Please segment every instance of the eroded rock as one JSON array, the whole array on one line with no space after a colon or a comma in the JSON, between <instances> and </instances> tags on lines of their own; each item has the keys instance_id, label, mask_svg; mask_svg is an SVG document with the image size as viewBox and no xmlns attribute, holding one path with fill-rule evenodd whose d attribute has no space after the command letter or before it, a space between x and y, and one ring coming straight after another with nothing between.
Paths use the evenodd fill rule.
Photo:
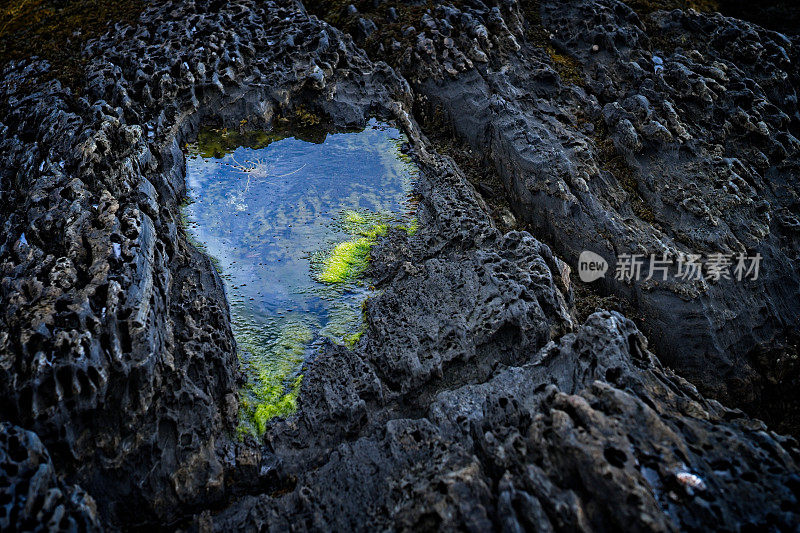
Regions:
<instances>
[{"instance_id":1,"label":"eroded rock","mask_svg":"<svg viewBox=\"0 0 800 533\"><path fill-rule=\"evenodd\" d=\"M523 365L500 369L487 381L441 391L415 418L394 418L341 443L314 468L298 475L290 494L253 496L234 504L213 519L215 529L228 530L268 524L276 530L288 527L300 530L382 527L484 530L493 527L510 530L558 530L618 528L660 531L767 524L779 530L798 526L798 442L767 431L763 424L702 397L692 385L659 365L633 323L616 313L595 313L577 330L533 353ZM342 381L322 363L323 375L310 377L333 385ZM295 473L289 458L284 471ZM304 412L311 413L318 407L308 405Z\"/></svg>"},{"instance_id":2,"label":"eroded rock","mask_svg":"<svg viewBox=\"0 0 800 533\"><path fill-rule=\"evenodd\" d=\"M359 22L354 35L398 70L372 60L346 36L291 1L156 2L145 9L135 26L121 25L84 47L88 82L80 95L45 76L48 66L37 59L6 64L0 94L0 296L0 415L4 420L0 451L10 457L4 480L15 525L146 527L313 529L629 529L658 530L758 526L790 530L798 527L798 444L758 421L707 398L661 363L703 385L704 393L750 405L764 403L769 384L781 393L796 380L791 332L797 326L796 231L796 47L794 39L718 15L659 11L644 19L620 2L459 3L399 6L359 3L343 13ZM380 292L366 307L367 332L353 351L326 345L307 367L297 415L271 423L263 442L235 440L237 364L223 287L210 259L185 241L177 207L184 194L182 148L204 122L236 130L323 119L335 128L363 125L372 114L394 119L407 135L421 172L417 185L419 233L393 232L374 249L371 276ZM602 253L709 250L762 252L765 271L757 283L613 284L602 289L630 300L655 345L659 364L634 324L617 313L596 313L579 326L568 269L583 248ZM491 184L475 189L456 162L437 153L415 120L446 122L494 168L527 231L506 231L482 197L503 195ZM19 499L30 479L37 479L33 499Z\"/></svg>"},{"instance_id":3,"label":"eroded rock","mask_svg":"<svg viewBox=\"0 0 800 533\"><path fill-rule=\"evenodd\" d=\"M101 531L94 500L79 487L65 484L59 480L48 453L36 434L8 423L1 423L0 429L0 496L2 503L0 510L0 527L7 531Z\"/></svg>"},{"instance_id":4,"label":"eroded rock","mask_svg":"<svg viewBox=\"0 0 800 533\"><path fill-rule=\"evenodd\" d=\"M798 385L797 324L800 282L792 266L799 256L793 215L797 210L797 39L717 14L673 10L641 15L622 2L466 2L440 2L403 12L405 18L390 24L383 8L369 10L383 38L361 41L374 57L385 59L409 80L415 93L417 117L430 126L455 132L496 173L517 216L573 268L584 249L601 254L611 265L610 274L593 286L601 294L619 297L635 312L661 360L701 387L705 394L797 428L784 399ZM676 259L683 253L703 256L762 257L759 279L678 279ZM668 279L646 280L649 260L639 281L616 280L614 268L625 254L673 258ZM324 15L325 7L312 1L308 4ZM396 25L405 26L401 37L396 36ZM382 46L396 38L398 47Z\"/></svg>"}]
</instances>

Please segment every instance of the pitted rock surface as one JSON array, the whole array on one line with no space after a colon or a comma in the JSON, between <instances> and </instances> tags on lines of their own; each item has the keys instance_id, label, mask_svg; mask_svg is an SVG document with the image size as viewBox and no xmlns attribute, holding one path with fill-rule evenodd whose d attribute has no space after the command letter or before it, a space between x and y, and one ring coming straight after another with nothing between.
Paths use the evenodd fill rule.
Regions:
<instances>
[{"instance_id":1,"label":"pitted rock surface","mask_svg":"<svg viewBox=\"0 0 800 533\"><path fill-rule=\"evenodd\" d=\"M797 327L796 216L796 40L741 21L691 12L657 12L644 19L618 1L530 2L377 5L346 8L347 30L373 54L372 60L348 35L309 14L297 1L149 2L135 25L120 25L85 46L87 85L80 93L49 78L45 61L33 59L5 64L0 87L0 369L3 470L0 477L6 519L18 527L123 528L143 527L295 530L368 529L636 529L656 531L756 525L784 531L800 527L799 445L744 414L711 400L655 359L633 322L616 313L598 312L579 325L568 266L583 247L603 252L713 249L759 251L766 257L758 284L605 286L632 301L660 359L719 399L757 405L771 383L780 397L797 377L790 332ZM421 175L417 183L419 234L394 231L374 249L370 274L379 292L365 307L366 333L354 350L326 345L307 366L296 415L272 421L262 442L235 440L238 366L223 285L210 259L185 240L178 206L185 193L183 147L202 125L267 129L323 117L319 129L362 126L375 115L394 120L406 134ZM517 214L531 231L505 231L455 160L438 153L415 120L432 123L430 114L449 123L500 176Z\"/></svg>"},{"instance_id":2,"label":"pitted rock surface","mask_svg":"<svg viewBox=\"0 0 800 533\"><path fill-rule=\"evenodd\" d=\"M293 118L300 100L309 100L340 126L357 125L389 103L391 90L403 97L403 84L387 67L375 66L346 37L307 16L296 3L230 3L222 11L212 2L160 2L145 10L136 27L123 26L86 45L88 87L78 96L57 81L37 82L49 66L39 61L12 63L5 68L2 92L2 240L0 258L2 273L2 406L4 417L36 432L49 447L56 464L88 490L102 490L99 506L104 515L127 524L156 519L165 524L184 516L188 508L224 497L226 471L234 467L237 377L238 369L222 283L209 260L186 243L179 221L178 204L184 195L182 146L205 120L234 128L246 117L253 127L271 127L283 115Z\"/></svg>"},{"instance_id":3,"label":"pitted rock surface","mask_svg":"<svg viewBox=\"0 0 800 533\"><path fill-rule=\"evenodd\" d=\"M0 527L6 531L94 531L100 529L94 500L79 487L63 484L57 477L55 469L46 450L36 434L3 422L0 426L0 474L3 483L0 489Z\"/></svg>"},{"instance_id":4,"label":"pitted rock surface","mask_svg":"<svg viewBox=\"0 0 800 533\"><path fill-rule=\"evenodd\" d=\"M470 251L443 252L428 260L405 262L399 279L394 280L389 290L379 295L368 310L369 331L367 347L368 357L388 386L406 392L418 388L434 377L443 378L445 367L459 363L473 372L481 372L482 364L510 363L520 353L540 347L572 323L563 297L554 284L555 261L548 248L526 234L510 233L503 236L489 234ZM407 294L418 294L419 298L409 299Z\"/></svg>"},{"instance_id":5,"label":"pitted rock surface","mask_svg":"<svg viewBox=\"0 0 800 533\"><path fill-rule=\"evenodd\" d=\"M266 526L272 530L384 529L423 530L591 530L613 528L648 531L671 531L710 528L732 529L765 525L776 531L796 528L800 521L797 511L800 451L796 440L767 432L763 424L701 396L693 385L660 366L633 323L616 313L594 313L581 328L531 354L522 366L499 368L489 380L441 391L415 418L395 418L355 439L345 439L319 463L296 478L290 493L246 497L210 520L219 531ZM374 388L358 387L361 400L380 402ZM315 378L331 384L343 379L326 368L326 374ZM306 417L317 407L303 405Z\"/></svg>"},{"instance_id":6,"label":"pitted rock surface","mask_svg":"<svg viewBox=\"0 0 800 533\"><path fill-rule=\"evenodd\" d=\"M799 380L797 331L800 314L800 279L796 270L799 168L798 39L721 15L675 10L639 14L618 0L557 2L477 1L438 2L393 10L359 1L356 12L343 14L311 0L310 7L346 28L366 17L376 25L376 32L359 40L374 58L385 59L408 79L414 91L417 115L425 123L451 130L498 175L517 217L574 269L582 250L597 252L612 264L610 274L593 286L599 293L623 298L636 315L660 359L715 398L780 420L793 419L785 427L797 429L795 409L784 404ZM759 253L762 258L758 280L680 280L674 263L667 280L646 280L647 262L641 281L618 281L612 273L620 255L729 254L735 265L739 253L749 257Z\"/></svg>"}]
</instances>

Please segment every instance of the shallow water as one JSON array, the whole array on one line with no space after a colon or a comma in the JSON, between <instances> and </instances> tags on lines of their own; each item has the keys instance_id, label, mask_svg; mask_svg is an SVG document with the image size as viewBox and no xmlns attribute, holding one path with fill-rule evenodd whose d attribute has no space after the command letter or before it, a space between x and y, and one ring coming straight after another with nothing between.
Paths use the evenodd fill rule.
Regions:
<instances>
[{"instance_id":1,"label":"shallow water","mask_svg":"<svg viewBox=\"0 0 800 533\"><path fill-rule=\"evenodd\" d=\"M250 134L245 137L207 130L187 152L187 180L189 203L183 208L186 226L191 238L215 260L222 274L231 308L232 325L248 384L242 392L243 423L251 433L263 432L263 418L291 413L300 382L299 370L323 337L344 345L356 339L362 326L361 305L370 292L366 279L350 279L341 283L321 283L320 274L336 244L354 239L382 223L410 225L410 195L417 169L400 150L406 138L395 128L372 120L364 131L328 134L320 144L271 134ZM260 422L253 421L255 411L261 404Z\"/></svg>"}]
</instances>

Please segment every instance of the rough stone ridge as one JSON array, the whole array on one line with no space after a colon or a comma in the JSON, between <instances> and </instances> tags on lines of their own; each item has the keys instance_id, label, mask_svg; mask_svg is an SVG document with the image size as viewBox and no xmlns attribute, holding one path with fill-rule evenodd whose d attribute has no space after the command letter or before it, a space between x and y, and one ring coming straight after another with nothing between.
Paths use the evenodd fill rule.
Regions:
<instances>
[{"instance_id":1,"label":"rough stone ridge","mask_svg":"<svg viewBox=\"0 0 800 533\"><path fill-rule=\"evenodd\" d=\"M595 313L577 330L533 353L523 365L498 369L489 380L441 391L415 418L395 417L332 448L322 461L293 478L290 493L249 496L208 520L220 531L266 525L273 530L370 529L542 531L616 529L651 531L668 531L716 528L733 530L761 525L774 530L792 530L800 524L798 462L800 454L796 440L767 432L763 424L702 397L692 385L659 365L634 324L617 313ZM315 376L328 392L351 375L346 371L338 376L325 364ZM360 393L348 401L375 402L380 386L365 387L353 384L349 388ZM279 468L295 476L294 459L276 450L287 461ZM317 405L303 405L303 417L313 416Z\"/></svg>"}]
</instances>

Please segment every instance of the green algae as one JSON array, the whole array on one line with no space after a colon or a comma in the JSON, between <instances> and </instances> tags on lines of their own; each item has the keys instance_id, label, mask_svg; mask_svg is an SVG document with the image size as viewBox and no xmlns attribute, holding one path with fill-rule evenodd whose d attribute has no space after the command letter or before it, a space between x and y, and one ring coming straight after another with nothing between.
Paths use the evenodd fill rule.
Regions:
<instances>
[{"instance_id":1,"label":"green algae","mask_svg":"<svg viewBox=\"0 0 800 533\"><path fill-rule=\"evenodd\" d=\"M346 345L345 339L357 331L361 321L361 314L351 306L342 304L334 301L333 306L329 313L327 324L319 331L319 335L334 344L341 345Z\"/></svg>"},{"instance_id":2,"label":"green algae","mask_svg":"<svg viewBox=\"0 0 800 533\"><path fill-rule=\"evenodd\" d=\"M343 283L357 279L365 273L369 265L371 247L376 243L378 238L386 235L389 227L384 221L388 218L385 214L375 213L366 213L349 210L344 213L343 228L354 237L349 240L338 243L324 260L321 272L317 276L318 280L324 283Z\"/></svg>"},{"instance_id":3,"label":"green algae","mask_svg":"<svg viewBox=\"0 0 800 533\"><path fill-rule=\"evenodd\" d=\"M319 145L325 141L327 134L324 128L320 127L323 119L309 111L304 106L298 106L289 118L281 116L277 117L275 128L270 131L248 129L248 120L242 120L237 129L205 127L201 129L195 142L186 144L187 155L205 158L220 159L234 152L239 148L248 148L254 150L260 150L267 147L274 142L290 138L294 138Z\"/></svg>"},{"instance_id":4,"label":"green algae","mask_svg":"<svg viewBox=\"0 0 800 533\"><path fill-rule=\"evenodd\" d=\"M417 217L411 217L408 223L398 225L397 228L406 231L407 235L412 236L416 235L419 229L419 223Z\"/></svg>"},{"instance_id":5,"label":"green algae","mask_svg":"<svg viewBox=\"0 0 800 533\"><path fill-rule=\"evenodd\" d=\"M344 336L344 345L352 350L355 346L360 340L365 332L365 330L363 329L357 332Z\"/></svg>"},{"instance_id":6,"label":"green algae","mask_svg":"<svg viewBox=\"0 0 800 533\"><path fill-rule=\"evenodd\" d=\"M327 283L340 283L352 280L364 273L368 266L369 254L374 241L366 237L360 237L353 240L342 242L337 245L326 260L322 271L317 278L321 281Z\"/></svg>"},{"instance_id":7,"label":"green algae","mask_svg":"<svg viewBox=\"0 0 800 533\"><path fill-rule=\"evenodd\" d=\"M297 373L297 369L303 362L307 347L313 338L312 330L307 324L298 321L285 324L275 342L270 344L259 338L243 333L238 334L237 343L248 356L241 361L242 372L247 379L246 384L241 393L239 416L239 434L251 434L256 437L264 434L268 420L277 416L286 416L294 412L303 376Z\"/></svg>"},{"instance_id":8,"label":"green algae","mask_svg":"<svg viewBox=\"0 0 800 533\"><path fill-rule=\"evenodd\" d=\"M379 238L387 235L389 228L396 228L404 231L410 236L415 236L419 228L418 218L412 216L399 218L391 214L363 212L348 210L343 213L342 229L354 237L349 240L338 243L324 260L321 270L316 276L319 281L332 284L343 283L357 279L365 273L369 265L371 249Z\"/></svg>"},{"instance_id":9,"label":"green algae","mask_svg":"<svg viewBox=\"0 0 800 533\"><path fill-rule=\"evenodd\" d=\"M273 142L285 138L285 134L261 131L247 131L241 132L227 129L205 128L198 135L197 141L187 146L189 154L206 158L221 158L241 147L247 147L255 150L267 147Z\"/></svg>"}]
</instances>

